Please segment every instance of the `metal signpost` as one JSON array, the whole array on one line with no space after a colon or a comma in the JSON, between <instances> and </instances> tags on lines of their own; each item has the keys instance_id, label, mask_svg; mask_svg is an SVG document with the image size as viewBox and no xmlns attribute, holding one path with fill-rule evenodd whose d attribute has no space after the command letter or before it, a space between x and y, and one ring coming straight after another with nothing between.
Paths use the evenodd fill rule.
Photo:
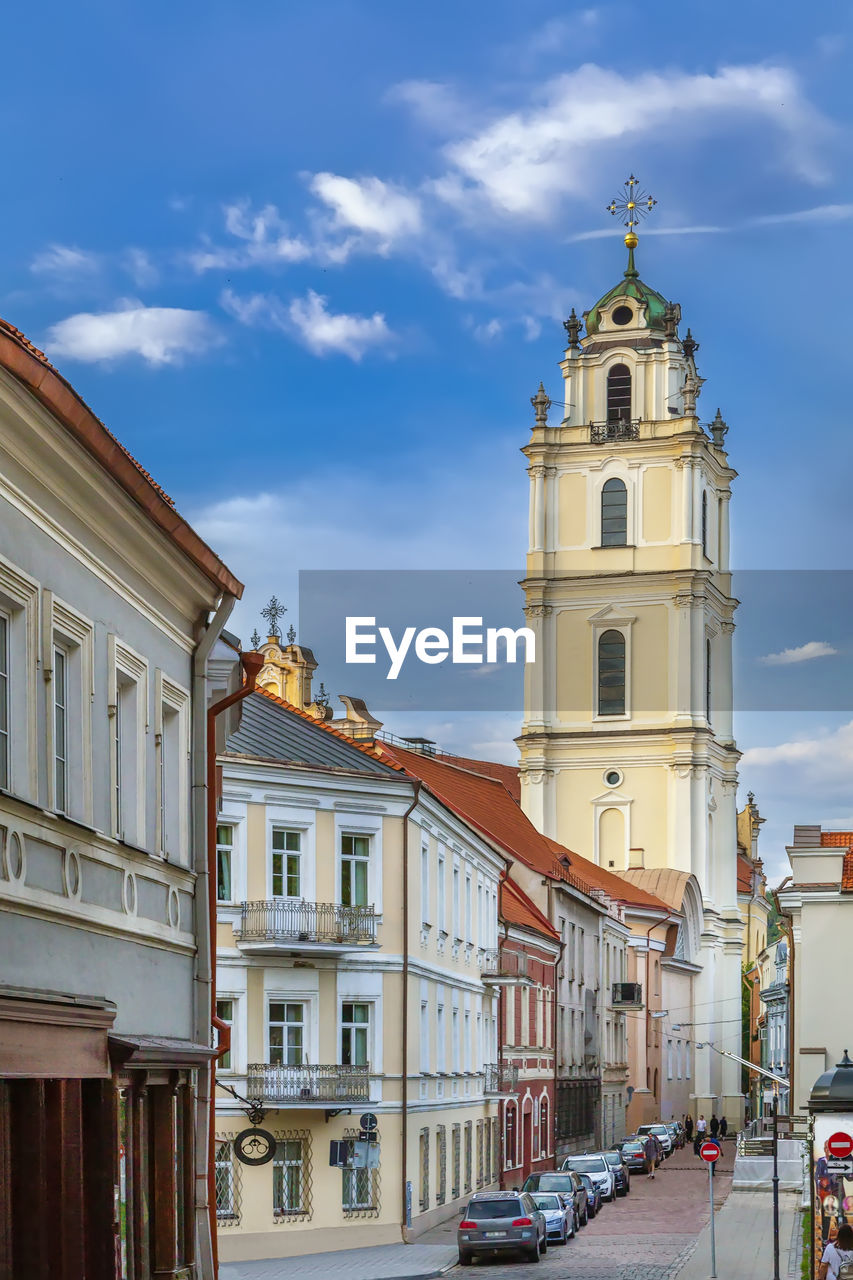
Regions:
<instances>
[{"instance_id":1,"label":"metal signpost","mask_svg":"<svg viewBox=\"0 0 853 1280\"><path fill-rule=\"evenodd\" d=\"M719 1146L714 1142L708 1141L702 1143L699 1149L699 1155L708 1164L709 1176L710 1226L711 1280L716 1280L715 1226L714 1217L714 1197L713 1184L714 1164L721 1154Z\"/></svg>"}]
</instances>

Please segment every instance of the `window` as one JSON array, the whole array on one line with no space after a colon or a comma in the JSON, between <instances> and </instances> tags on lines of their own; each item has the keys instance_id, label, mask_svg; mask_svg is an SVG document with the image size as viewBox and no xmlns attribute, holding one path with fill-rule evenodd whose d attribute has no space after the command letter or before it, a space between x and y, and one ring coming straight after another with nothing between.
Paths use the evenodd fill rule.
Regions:
<instances>
[{"instance_id":1,"label":"window","mask_svg":"<svg viewBox=\"0 0 853 1280\"><path fill-rule=\"evenodd\" d=\"M230 999L216 999L216 1014L219 1019L233 1029L234 1002ZM232 1051L230 1050L218 1059L217 1069L227 1072L232 1070Z\"/></svg>"},{"instance_id":2,"label":"window","mask_svg":"<svg viewBox=\"0 0 853 1280\"><path fill-rule=\"evenodd\" d=\"M703 555L708 556L708 507L707 492L703 491L702 495L701 512L701 540Z\"/></svg>"},{"instance_id":3,"label":"window","mask_svg":"<svg viewBox=\"0 0 853 1280\"><path fill-rule=\"evenodd\" d=\"M607 423L629 422L631 418L632 398L632 389L631 372L627 366L621 363L612 366L607 375Z\"/></svg>"},{"instance_id":4,"label":"window","mask_svg":"<svg viewBox=\"0 0 853 1280\"><path fill-rule=\"evenodd\" d=\"M429 1033L430 1029L429 1018L429 1007L427 999L422 999L420 1006L420 1069L422 1073L430 1073L430 1056Z\"/></svg>"},{"instance_id":5,"label":"window","mask_svg":"<svg viewBox=\"0 0 853 1280\"><path fill-rule=\"evenodd\" d=\"M437 894L436 913L437 925L440 932L446 932L446 881L445 876L446 870L444 854L439 854L437 865L437 885L436 890Z\"/></svg>"},{"instance_id":6,"label":"window","mask_svg":"<svg viewBox=\"0 0 853 1280\"><path fill-rule=\"evenodd\" d=\"M452 879L452 902L453 924L453 937L458 940L461 938L461 932L460 913L461 909L460 890L460 868L454 865Z\"/></svg>"},{"instance_id":7,"label":"window","mask_svg":"<svg viewBox=\"0 0 853 1280\"><path fill-rule=\"evenodd\" d=\"M712 695L712 649L710 639L706 639L705 685L706 701L706 719L710 725L711 719Z\"/></svg>"},{"instance_id":8,"label":"window","mask_svg":"<svg viewBox=\"0 0 853 1280\"><path fill-rule=\"evenodd\" d=\"M155 748L158 764L157 782L158 796L158 848L164 857L181 862L189 861L189 835L187 818L189 798L189 694L157 669L155 673Z\"/></svg>"},{"instance_id":9,"label":"window","mask_svg":"<svg viewBox=\"0 0 853 1280\"><path fill-rule=\"evenodd\" d=\"M436 1068L437 1072L441 1073L445 1072L446 1058L445 1019L444 1014L445 1012L443 1003L439 1002L437 1005L436 1018Z\"/></svg>"},{"instance_id":10,"label":"window","mask_svg":"<svg viewBox=\"0 0 853 1280\"><path fill-rule=\"evenodd\" d=\"M292 830L274 829L272 833L272 897L300 898L301 894L301 832Z\"/></svg>"},{"instance_id":11,"label":"window","mask_svg":"<svg viewBox=\"0 0 853 1280\"><path fill-rule=\"evenodd\" d=\"M453 1006L451 1016L451 1034L452 1056L452 1071L457 1074L461 1068L459 1012L458 1007Z\"/></svg>"},{"instance_id":12,"label":"window","mask_svg":"<svg viewBox=\"0 0 853 1280\"><path fill-rule=\"evenodd\" d=\"M10 771L9 762L9 621L5 614L0 614L0 788L9 789Z\"/></svg>"},{"instance_id":13,"label":"window","mask_svg":"<svg viewBox=\"0 0 853 1280\"><path fill-rule=\"evenodd\" d=\"M304 1048L304 1006L300 1003L276 1002L270 1002L268 1012L269 1060L272 1065L302 1065Z\"/></svg>"},{"instance_id":14,"label":"window","mask_svg":"<svg viewBox=\"0 0 853 1280\"><path fill-rule=\"evenodd\" d=\"M626 305L619 305L613 311L611 317L614 324L621 326L629 325L632 322L634 313L632 309Z\"/></svg>"},{"instance_id":15,"label":"window","mask_svg":"<svg viewBox=\"0 0 853 1280\"><path fill-rule=\"evenodd\" d=\"M232 885L233 826L226 824L219 824L217 828L216 848L217 866L217 901L223 903L229 903L233 901Z\"/></svg>"},{"instance_id":16,"label":"window","mask_svg":"<svg viewBox=\"0 0 853 1280\"><path fill-rule=\"evenodd\" d=\"M626 663L625 656L625 637L620 631L609 630L602 633L598 642L598 712L600 716L625 714L626 701L625 692Z\"/></svg>"},{"instance_id":17,"label":"window","mask_svg":"<svg viewBox=\"0 0 853 1280\"><path fill-rule=\"evenodd\" d=\"M423 845L421 849L421 919L425 924L431 920L429 895L429 850L428 845Z\"/></svg>"},{"instance_id":18,"label":"window","mask_svg":"<svg viewBox=\"0 0 853 1280\"><path fill-rule=\"evenodd\" d=\"M601 547L627 545L627 487L620 478L611 478L603 485L601 493Z\"/></svg>"},{"instance_id":19,"label":"window","mask_svg":"<svg viewBox=\"0 0 853 1280\"><path fill-rule=\"evenodd\" d=\"M304 1173L304 1145L302 1139L284 1139L277 1142L275 1155L273 1159L273 1212L276 1217L306 1213L306 1193Z\"/></svg>"},{"instance_id":20,"label":"window","mask_svg":"<svg viewBox=\"0 0 853 1280\"><path fill-rule=\"evenodd\" d=\"M342 1194L342 1206L345 1211L361 1211L376 1208L375 1201L378 1197L374 1194L374 1190L378 1185L378 1171L366 1168L343 1169Z\"/></svg>"},{"instance_id":21,"label":"window","mask_svg":"<svg viewBox=\"0 0 853 1280\"><path fill-rule=\"evenodd\" d=\"M148 669L145 660L111 634L109 641L111 656L111 687L108 707L113 723L112 762L114 795L113 814L115 834L121 839L138 847L146 847L146 813L145 748L148 725Z\"/></svg>"},{"instance_id":22,"label":"window","mask_svg":"<svg viewBox=\"0 0 853 1280\"><path fill-rule=\"evenodd\" d=\"M239 1219L239 1208L232 1147L230 1140L217 1140L214 1163L217 1220L222 1221Z\"/></svg>"},{"instance_id":23,"label":"window","mask_svg":"<svg viewBox=\"0 0 853 1280\"><path fill-rule=\"evenodd\" d=\"M367 906L369 894L370 837L366 835L343 834L341 838L341 903L346 906Z\"/></svg>"},{"instance_id":24,"label":"window","mask_svg":"<svg viewBox=\"0 0 853 1280\"><path fill-rule=\"evenodd\" d=\"M370 1012L370 1006L366 1003L344 1002L342 1006L341 1019L341 1064L349 1066L363 1066L368 1064L368 1043Z\"/></svg>"},{"instance_id":25,"label":"window","mask_svg":"<svg viewBox=\"0 0 853 1280\"><path fill-rule=\"evenodd\" d=\"M667 1041L667 1080L673 1080L673 1041L669 1038Z\"/></svg>"},{"instance_id":26,"label":"window","mask_svg":"<svg viewBox=\"0 0 853 1280\"><path fill-rule=\"evenodd\" d=\"M472 880L470 875L466 874L465 885L465 940L470 943L473 939L472 902Z\"/></svg>"},{"instance_id":27,"label":"window","mask_svg":"<svg viewBox=\"0 0 853 1280\"><path fill-rule=\"evenodd\" d=\"M66 812L67 800L68 729L67 724L68 700L67 657L63 649L55 645L53 659L54 742L54 808L60 812Z\"/></svg>"}]
</instances>

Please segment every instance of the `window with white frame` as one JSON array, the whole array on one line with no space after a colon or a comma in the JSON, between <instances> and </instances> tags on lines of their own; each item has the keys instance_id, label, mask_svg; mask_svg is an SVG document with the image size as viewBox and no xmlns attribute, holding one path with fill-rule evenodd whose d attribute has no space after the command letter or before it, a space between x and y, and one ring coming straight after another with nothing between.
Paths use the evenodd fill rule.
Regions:
<instances>
[{"instance_id":1,"label":"window with white frame","mask_svg":"<svg viewBox=\"0 0 853 1280\"><path fill-rule=\"evenodd\" d=\"M278 1217L306 1213L305 1144L302 1139L287 1138L277 1141L273 1163L273 1215Z\"/></svg>"},{"instance_id":2,"label":"window with white frame","mask_svg":"<svg viewBox=\"0 0 853 1280\"><path fill-rule=\"evenodd\" d=\"M428 999L422 999L420 1006L420 1069L422 1073L429 1073L430 1069L430 1024Z\"/></svg>"},{"instance_id":3,"label":"window with white frame","mask_svg":"<svg viewBox=\"0 0 853 1280\"><path fill-rule=\"evenodd\" d=\"M10 786L10 760L9 667L9 635L10 623L7 613L0 613L0 788L8 790Z\"/></svg>"},{"instance_id":4,"label":"window with white frame","mask_svg":"<svg viewBox=\"0 0 853 1280\"><path fill-rule=\"evenodd\" d=\"M158 759L158 848L163 855L171 860L185 862L188 858L189 719L189 694L157 669L155 676L155 748Z\"/></svg>"},{"instance_id":5,"label":"window with white frame","mask_svg":"<svg viewBox=\"0 0 853 1280\"><path fill-rule=\"evenodd\" d=\"M465 882L465 941L469 943L473 941L473 901L472 880L471 875L466 873Z\"/></svg>"},{"instance_id":6,"label":"window with white frame","mask_svg":"<svg viewBox=\"0 0 853 1280\"><path fill-rule=\"evenodd\" d=\"M110 690L108 708L113 727L112 740L113 822L115 834L124 841L144 848L146 840L145 817L145 744L148 725L148 669L145 660L111 634L109 641L112 657L110 665Z\"/></svg>"},{"instance_id":7,"label":"window with white frame","mask_svg":"<svg viewBox=\"0 0 853 1280\"><path fill-rule=\"evenodd\" d=\"M446 863L444 854L440 850L437 861L436 894L436 922L440 932L446 932Z\"/></svg>"},{"instance_id":8,"label":"window with white frame","mask_svg":"<svg viewBox=\"0 0 853 1280\"><path fill-rule=\"evenodd\" d=\"M673 1043L672 1039L668 1039L667 1044L667 1080L673 1080L673 1064L674 1060Z\"/></svg>"},{"instance_id":9,"label":"window with white frame","mask_svg":"<svg viewBox=\"0 0 853 1280\"><path fill-rule=\"evenodd\" d=\"M268 1007L268 1020L269 1060L272 1065L303 1065L305 1045L305 1005L298 1002L270 1001Z\"/></svg>"},{"instance_id":10,"label":"window with white frame","mask_svg":"<svg viewBox=\"0 0 853 1280\"><path fill-rule=\"evenodd\" d=\"M91 714L93 694L93 657L94 625L52 594L45 590L43 597L45 644L42 662L48 691L47 746L50 761L49 790L51 808L91 824L93 815Z\"/></svg>"},{"instance_id":11,"label":"window with white frame","mask_svg":"<svg viewBox=\"0 0 853 1280\"><path fill-rule=\"evenodd\" d=\"M66 813L68 798L68 686L67 653L59 646L54 644L52 677L53 697L53 742L54 808L61 813Z\"/></svg>"},{"instance_id":12,"label":"window with white frame","mask_svg":"<svg viewBox=\"0 0 853 1280\"><path fill-rule=\"evenodd\" d=\"M230 998L216 998L216 1016L231 1029L233 1038L234 1014L234 1001ZM233 1040L232 1047L217 1060L217 1070L224 1072L231 1072L232 1066Z\"/></svg>"},{"instance_id":13,"label":"window with white frame","mask_svg":"<svg viewBox=\"0 0 853 1280\"><path fill-rule=\"evenodd\" d=\"M369 906L369 882L371 837L365 834L343 833L341 837L341 901L344 906Z\"/></svg>"},{"instance_id":14,"label":"window with white frame","mask_svg":"<svg viewBox=\"0 0 853 1280\"><path fill-rule=\"evenodd\" d=\"M443 1001L438 1001L436 1011L436 1070L441 1073L445 1071L446 1065L446 1042L445 1011Z\"/></svg>"},{"instance_id":15,"label":"window with white frame","mask_svg":"<svg viewBox=\"0 0 853 1280\"><path fill-rule=\"evenodd\" d=\"M430 898L429 853L429 845L424 843L421 848L421 918L423 923L429 923L431 919Z\"/></svg>"},{"instance_id":16,"label":"window with white frame","mask_svg":"<svg viewBox=\"0 0 853 1280\"><path fill-rule=\"evenodd\" d=\"M454 865L452 876L452 909L453 937L457 940L461 940L461 909L460 886L460 868Z\"/></svg>"},{"instance_id":17,"label":"window with white frame","mask_svg":"<svg viewBox=\"0 0 853 1280\"><path fill-rule=\"evenodd\" d=\"M282 828L273 828L271 839L271 885L273 897L300 898L302 894L302 861L301 857L302 835L301 831Z\"/></svg>"},{"instance_id":18,"label":"window with white frame","mask_svg":"<svg viewBox=\"0 0 853 1280\"><path fill-rule=\"evenodd\" d=\"M684 1074L686 1080L690 1080L691 1076L690 1040L685 1043L685 1061Z\"/></svg>"},{"instance_id":19,"label":"window with white frame","mask_svg":"<svg viewBox=\"0 0 853 1280\"><path fill-rule=\"evenodd\" d=\"M216 1144L214 1162L217 1220L224 1221L239 1219L240 1211L235 1173L233 1147L230 1139L217 1139Z\"/></svg>"},{"instance_id":20,"label":"window with white frame","mask_svg":"<svg viewBox=\"0 0 853 1280\"><path fill-rule=\"evenodd\" d=\"M454 1073L458 1073L461 1069L460 1042L460 1029L459 1010L457 1006L453 1006L451 1016L451 1029L452 1061L451 1068Z\"/></svg>"},{"instance_id":21,"label":"window with white frame","mask_svg":"<svg viewBox=\"0 0 853 1280\"><path fill-rule=\"evenodd\" d=\"M233 864L234 828L232 824L222 823L217 825L216 832L216 856L217 862L216 869L217 901L221 903L231 903L233 899Z\"/></svg>"},{"instance_id":22,"label":"window with white frame","mask_svg":"<svg viewBox=\"0 0 853 1280\"><path fill-rule=\"evenodd\" d=\"M366 1002L352 1002L344 1001L341 1007L341 1064L347 1066L368 1066L369 1056L370 1004Z\"/></svg>"},{"instance_id":23,"label":"window with white frame","mask_svg":"<svg viewBox=\"0 0 853 1280\"><path fill-rule=\"evenodd\" d=\"M36 702L38 650L39 585L0 556L0 728L0 787L33 801L37 800L37 751Z\"/></svg>"}]
</instances>

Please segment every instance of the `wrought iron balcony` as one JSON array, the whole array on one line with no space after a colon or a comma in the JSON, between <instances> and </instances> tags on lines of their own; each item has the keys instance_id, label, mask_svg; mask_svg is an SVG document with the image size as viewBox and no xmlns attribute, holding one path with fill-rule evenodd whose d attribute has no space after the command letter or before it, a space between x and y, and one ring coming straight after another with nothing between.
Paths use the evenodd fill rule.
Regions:
<instances>
[{"instance_id":1,"label":"wrought iron balcony","mask_svg":"<svg viewBox=\"0 0 853 1280\"><path fill-rule=\"evenodd\" d=\"M640 420L619 419L610 421L590 423L590 443L603 444L618 441L639 439L639 432Z\"/></svg>"},{"instance_id":2,"label":"wrought iron balcony","mask_svg":"<svg viewBox=\"0 0 853 1280\"><path fill-rule=\"evenodd\" d=\"M527 986L535 985L528 971L528 955L524 952L517 952L504 947L497 953L489 953L482 967L482 978L484 983L495 986L508 986L512 985Z\"/></svg>"},{"instance_id":3,"label":"wrought iron balcony","mask_svg":"<svg viewBox=\"0 0 853 1280\"><path fill-rule=\"evenodd\" d=\"M498 1095L515 1092L518 1086L518 1066L504 1063L488 1064L483 1066L484 1088L484 1094Z\"/></svg>"},{"instance_id":4,"label":"wrought iron balcony","mask_svg":"<svg viewBox=\"0 0 853 1280\"><path fill-rule=\"evenodd\" d=\"M310 1106L314 1104L334 1104L365 1103L370 1100L369 1066L351 1066L335 1064L291 1065L266 1064L250 1064L247 1069L247 1095L250 1100L292 1106Z\"/></svg>"},{"instance_id":5,"label":"wrought iron balcony","mask_svg":"<svg viewBox=\"0 0 853 1280\"><path fill-rule=\"evenodd\" d=\"M376 914L373 906L349 906L333 903L316 903L300 900L280 898L264 901L242 903L240 921L234 928L238 943L245 948L256 951L275 951L284 946L291 948L303 944L313 951L336 951L376 943Z\"/></svg>"}]
</instances>

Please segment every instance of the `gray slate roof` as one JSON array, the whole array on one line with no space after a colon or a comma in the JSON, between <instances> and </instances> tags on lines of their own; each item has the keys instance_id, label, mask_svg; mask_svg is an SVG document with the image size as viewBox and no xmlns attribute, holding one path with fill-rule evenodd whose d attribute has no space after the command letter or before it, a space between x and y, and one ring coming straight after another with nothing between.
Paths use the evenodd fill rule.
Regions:
<instances>
[{"instance_id":1,"label":"gray slate roof","mask_svg":"<svg viewBox=\"0 0 853 1280\"><path fill-rule=\"evenodd\" d=\"M227 740L226 751L233 753L316 767L336 768L384 776L396 776L397 771L326 730L271 700L263 694L253 693L243 701L241 728Z\"/></svg>"}]
</instances>

